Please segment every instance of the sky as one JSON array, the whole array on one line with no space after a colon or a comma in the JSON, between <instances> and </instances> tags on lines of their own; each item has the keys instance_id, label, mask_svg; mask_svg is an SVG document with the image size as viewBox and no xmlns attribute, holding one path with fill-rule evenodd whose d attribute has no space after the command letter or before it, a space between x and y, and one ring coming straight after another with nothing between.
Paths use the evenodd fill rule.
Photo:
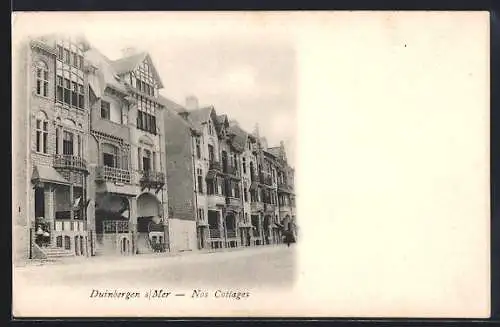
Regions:
<instances>
[{"instance_id":1,"label":"sky","mask_svg":"<svg viewBox=\"0 0 500 327\"><path fill-rule=\"evenodd\" d=\"M279 146L281 140L285 141L285 146L290 163L294 167L295 145L296 81L295 52L293 46L287 39L259 33L235 36L229 33L216 32L197 36L194 32L189 38L181 36L159 36L153 40L146 38L131 36L121 39L107 37L102 31L86 30L85 35L90 43L111 59L120 58L122 49L130 47L149 52L162 80L164 87L160 92L164 96L184 106L186 96L193 95L198 98L200 106L213 105L218 114L226 113L230 119L238 121L241 127L251 133L258 122L260 135L266 137L269 146Z\"/></svg>"}]
</instances>

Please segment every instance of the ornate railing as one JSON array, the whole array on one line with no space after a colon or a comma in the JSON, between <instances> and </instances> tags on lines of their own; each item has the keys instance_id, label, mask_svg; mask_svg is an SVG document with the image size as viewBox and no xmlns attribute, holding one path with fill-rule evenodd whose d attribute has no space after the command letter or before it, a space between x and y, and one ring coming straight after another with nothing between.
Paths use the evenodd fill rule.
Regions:
<instances>
[{"instance_id":1,"label":"ornate railing","mask_svg":"<svg viewBox=\"0 0 500 327\"><path fill-rule=\"evenodd\" d=\"M216 161L210 161L209 165L209 169L212 170L221 171L222 169L220 162Z\"/></svg>"},{"instance_id":2,"label":"ornate railing","mask_svg":"<svg viewBox=\"0 0 500 327\"><path fill-rule=\"evenodd\" d=\"M238 198L230 197L226 197L226 204L232 206L240 206L241 204L241 200Z\"/></svg>"},{"instance_id":3,"label":"ornate railing","mask_svg":"<svg viewBox=\"0 0 500 327\"><path fill-rule=\"evenodd\" d=\"M290 185L283 183L279 183L278 186L278 190L284 192L290 193L293 192L293 187Z\"/></svg>"},{"instance_id":4,"label":"ornate railing","mask_svg":"<svg viewBox=\"0 0 500 327\"><path fill-rule=\"evenodd\" d=\"M226 237L229 238L236 238L236 230L227 230Z\"/></svg>"},{"instance_id":5,"label":"ornate railing","mask_svg":"<svg viewBox=\"0 0 500 327\"><path fill-rule=\"evenodd\" d=\"M221 233L219 229L210 229L209 232L210 238L221 238Z\"/></svg>"},{"instance_id":6,"label":"ornate railing","mask_svg":"<svg viewBox=\"0 0 500 327\"><path fill-rule=\"evenodd\" d=\"M128 170L113 167L103 166L99 166L96 170L96 181L107 181L127 183L131 183L131 172Z\"/></svg>"},{"instance_id":7,"label":"ornate railing","mask_svg":"<svg viewBox=\"0 0 500 327\"><path fill-rule=\"evenodd\" d=\"M266 203L264 203L264 211L269 212L274 212L276 208L275 205Z\"/></svg>"},{"instance_id":8,"label":"ornate railing","mask_svg":"<svg viewBox=\"0 0 500 327\"><path fill-rule=\"evenodd\" d=\"M129 223L128 221L114 220L106 220L108 221L103 221L103 232L106 233L128 233L129 231Z\"/></svg>"},{"instance_id":9,"label":"ornate railing","mask_svg":"<svg viewBox=\"0 0 500 327\"><path fill-rule=\"evenodd\" d=\"M66 168L78 170L87 170L87 161L82 158L78 156L70 155L55 155L54 158L54 168Z\"/></svg>"},{"instance_id":10,"label":"ornate railing","mask_svg":"<svg viewBox=\"0 0 500 327\"><path fill-rule=\"evenodd\" d=\"M141 176L140 178L140 182L143 183L149 183L164 184L165 182L165 174L162 172L158 172L146 170L142 171L140 171Z\"/></svg>"}]
</instances>

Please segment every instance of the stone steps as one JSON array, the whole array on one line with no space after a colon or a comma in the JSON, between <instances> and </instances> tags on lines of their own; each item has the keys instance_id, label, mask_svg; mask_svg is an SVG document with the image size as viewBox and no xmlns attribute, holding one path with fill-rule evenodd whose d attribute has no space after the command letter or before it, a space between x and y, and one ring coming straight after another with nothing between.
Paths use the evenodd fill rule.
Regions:
<instances>
[{"instance_id":1,"label":"stone steps","mask_svg":"<svg viewBox=\"0 0 500 327\"><path fill-rule=\"evenodd\" d=\"M49 247L44 247L40 249L46 254L47 258L48 259L52 259L70 257L74 257L75 253L72 251L61 248L51 246Z\"/></svg>"}]
</instances>

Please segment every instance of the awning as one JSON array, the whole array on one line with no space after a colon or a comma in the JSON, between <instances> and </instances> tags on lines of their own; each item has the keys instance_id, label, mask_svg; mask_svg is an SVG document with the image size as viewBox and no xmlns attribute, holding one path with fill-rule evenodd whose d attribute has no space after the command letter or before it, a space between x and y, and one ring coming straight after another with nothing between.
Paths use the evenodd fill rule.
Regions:
<instances>
[{"instance_id":1,"label":"awning","mask_svg":"<svg viewBox=\"0 0 500 327\"><path fill-rule=\"evenodd\" d=\"M57 172L53 167L47 166L36 165L34 168L32 176L32 181L35 182L47 182L51 183L68 185L72 183L68 181Z\"/></svg>"}]
</instances>

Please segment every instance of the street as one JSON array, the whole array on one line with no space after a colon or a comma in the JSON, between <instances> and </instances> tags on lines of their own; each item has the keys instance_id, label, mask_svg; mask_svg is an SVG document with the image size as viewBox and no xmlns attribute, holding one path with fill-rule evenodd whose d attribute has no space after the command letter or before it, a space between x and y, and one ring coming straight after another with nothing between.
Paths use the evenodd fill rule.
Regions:
<instances>
[{"instance_id":1,"label":"street","mask_svg":"<svg viewBox=\"0 0 500 327\"><path fill-rule=\"evenodd\" d=\"M103 257L71 259L64 263L55 263L40 265L29 265L15 268L14 272L17 282L23 283L27 287L45 285L71 287L89 286L98 287L108 287L122 285L137 287L160 285L165 286L194 286L202 285L206 287L244 287L249 288L292 287L295 277L296 250L294 244L289 248L284 245L276 246L238 249L233 251L209 253L189 253L171 256L157 255L151 255L124 257Z\"/></svg>"}]
</instances>

